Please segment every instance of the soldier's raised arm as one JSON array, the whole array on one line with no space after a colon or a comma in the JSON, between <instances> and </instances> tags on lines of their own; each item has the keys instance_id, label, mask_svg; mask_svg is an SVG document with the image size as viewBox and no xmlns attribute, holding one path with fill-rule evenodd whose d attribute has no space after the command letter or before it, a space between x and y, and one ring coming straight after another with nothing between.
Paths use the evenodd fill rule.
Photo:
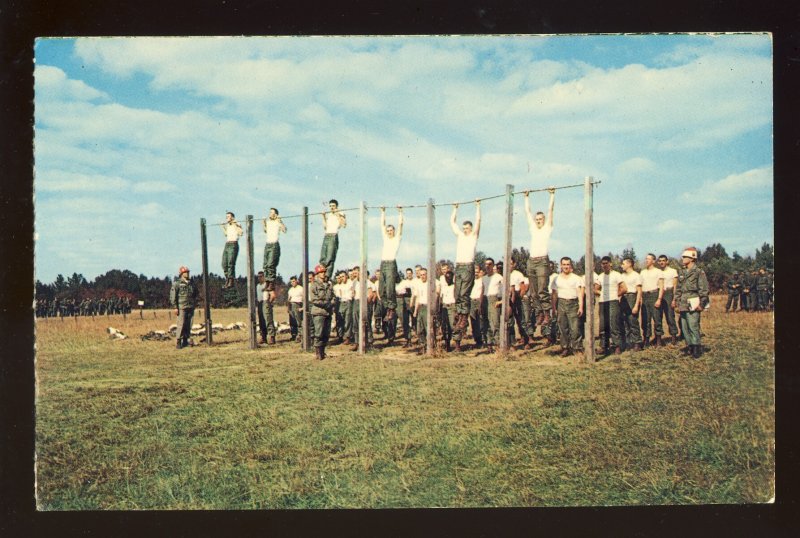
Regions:
<instances>
[{"instance_id":1,"label":"soldier's raised arm","mask_svg":"<svg viewBox=\"0 0 800 538\"><path fill-rule=\"evenodd\" d=\"M458 204L453 204L453 210L451 214L450 224L453 232L456 236L460 235L461 231L458 227L456 223Z\"/></svg>"},{"instance_id":2,"label":"soldier's raised arm","mask_svg":"<svg viewBox=\"0 0 800 538\"><path fill-rule=\"evenodd\" d=\"M548 191L550 194L548 213L548 222L550 227L553 227L554 219L554 205L555 187L548 187Z\"/></svg>"},{"instance_id":3,"label":"soldier's raised arm","mask_svg":"<svg viewBox=\"0 0 800 538\"><path fill-rule=\"evenodd\" d=\"M476 237L478 237L480 231L481 217L481 199L476 199L475 204L476 202L476 215L475 222L473 230Z\"/></svg>"}]
</instances>

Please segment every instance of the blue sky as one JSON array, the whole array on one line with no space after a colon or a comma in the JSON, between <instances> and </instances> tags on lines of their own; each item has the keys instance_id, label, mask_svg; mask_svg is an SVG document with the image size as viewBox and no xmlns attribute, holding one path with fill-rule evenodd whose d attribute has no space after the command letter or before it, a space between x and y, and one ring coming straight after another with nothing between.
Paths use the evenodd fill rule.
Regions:
<instances>
[{"instance_id":1,"label":"blue sky","mask_svg":"<svg viewBox=\"0 0 800 538\"><path fill-rule=\"evenodd\" d=\"M730 253L751 254L765 241L773 243L772 43L769 34L741 35L153 38L38 39L35 50L35 174L36 278L46 282L77 272L90 279L115 268L156 276L172 275L183 264L200 273L199 221L222 222L226 210L263 217L273 205L284 215L321 211L323 201L337 197L342 207L424 204L430 197L440 204L502 194L508 182L520 190L581 183L587 175L602 181L594 193L595 249L600 254L633 246L641 256L649 250L676 256L684 246L721 242ZM557 192L551 258L584 254L582 188ZM409 208L398 263L405 267L427 258L426 210ZM479 249L499 259L503 249L505 201L485 201ZM300 219L288 219L279 272L286 277L300 271ZM358 212L340 236L339 266L357 264L359 256ZM450 206L437 208L437 257L454 258L456 244L449 228ZM381 247L378 210L368 211L369 267L378 266ZM529 246L522 195L515 198L513 246ZM222 231L209 228L209 261L212 272L221 273ZM323 235L320 218L310 218L310 258L315 264ZM254 234L256 266L260 265L264 236L259 225ZM531 195L533 209L545 209L546 194ZM459 208L459 221L474 217L474 205ZM245 274L243 250L236 271Z\"/></svg>"}]
</instances>

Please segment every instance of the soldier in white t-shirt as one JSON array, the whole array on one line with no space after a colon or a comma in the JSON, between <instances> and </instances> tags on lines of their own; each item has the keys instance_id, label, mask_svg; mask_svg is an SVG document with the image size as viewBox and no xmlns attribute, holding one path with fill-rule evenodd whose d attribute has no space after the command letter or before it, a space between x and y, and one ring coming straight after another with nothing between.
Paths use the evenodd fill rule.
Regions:
<instances>
[{"instance_id":1,"label":"soldier in white t-shirt","mask_svg":"<svg viewBox=\"0 0 800 538\"><path fill-rule=\"evenodd\" d=\"M234 285L235 273L235 267L239 249L238 240L244 234L241 226L235 219L235 214L229 210L226 214L226 223L221 225L226 241L222 257L222 267L226 278L226 282L222 288L229 288Z\"/></svg>"},{"instance_id":2,"label":"soldier in white t-shirt","mask_svg":"<svg viewBox=\"0 0 800 538\"><path fill-rule=\"evenodd\" d=\"M450 341L453 336L453 329L455 314L454 272L448 269L442 276L440 282L440 295L441 299L440 318L441 333L445 346L445 351L451 351ZM455 341L455 350L460 352L460 338Z\"/></svg>"},{"instance_id":3,"label":"soldier in white t-shirt","mask_svg":"<svg viewBox=\"0 0 800 538\"><path fill-rule=\"evenodd\" d=\"M413 311L412 310L412 290L414 273L411 268L406 268L405 273L405 278L400 281L396 286L396 293L398 308L398 317L401 321L402 333L405 342L403 347L408 347L410 344L412 326L411 325Z\"/></svg>"},{"instance_id":4,"label":"soldier in white t-shirt","mask_svg":"<svg viewBox=\"0 0 800 538\"><path fill-rule=\"evenodd\" d=\"M529 191L525 191L524 196L525 209L531 238L527 275L530 280L529 292L531 299L531 305L536 325L545 326L549 325L549 315L551 311L550 296L546 287L550 273L549 243L553 228L554 200L555 188L551 187L547 190L550 193L547 218L541 210L534 215L531 211L530 204Z\"/></svg>"},{"instance_id":5,"label":"soldier in white t-shirt","mask_svg":"<svg viewBox=\"0 0 800 538\"><path fill-rule=\"evenodd\" d=\"M552 294L551 300L556 302L559 332L561 336L562 358L581 351L582 345L579 321L584 309L584 279L573 273L573 263L570 257L563 257L560 262L561 272L553 281Z\"/></svg>"},{"instance_id":6,"label":"soldier in white t-shirt","mask_svg":"<svg viewBox=\"0 0 800 538\"><path fill-rule=\"evenodd\" d=\"M338 232L340 228L345 228L347 224L345 214L338 210L338 201L332 198L329 202L329 206L330 212L322 212L322 222L325 233L322 244L319 263L325 267L328 279L332 278L334 267L339 245L338 236Z\"/></svg>"},{"instance_id":7,"label":"soldier in white t-shirt","mask_svg":"<svg viewBox=\"0 0 800 538\"><path fill-rule=\"evenodd\" d=\"M264 276L267 290L273 302L275 298L274 283L277 275L277 268L280 258L280 253L279 233L286 233L287 229L281 218L276 208L270 208L268 219L263 219L263 228L266 235L266 240L263 257L263 264Z\"/></svg>"},{"instance_id":8,"label":"soldier in white t-shirt","mask_svg":"<svg viewBox=\"0 0 800 538\"><path fill-rule=\"evenodd\" d=\"M353 330L353 339L354 345L351 351L358 351L359 331L361 330L360 319L361 284L360 267L357 266L352 269L354 277L354 298L352 304L353 320L352 324ZM374 302L377 298L377 285L373 283L369 280L369 272L367 272L366 279L367 308L366 317L364 321L365 335L365 350L372 346L374 339L371 320L374 306Z\"/></svg>"},{"instance_id":9,"label":"soldier in white t-shirt","mask_svg":"<svg viewBox=\"0 0 800 538\"><path fill-rule=\"evenodd\" d=\"M304 289L296 276L291 276L289 286L287 293L287 306L289 311L290 329L291 339L299 341L300 337L299 332L302 325L302 319L303 313L302 308Z\"/></svg>"},{"instance_id":10,"label":"soldier in white t-shirt","mask_svg":"<svg viewBox=\"0 0 800 538\"><path fill-rule=\"evenodd\" d=\"M669 329L669 333L672 338L672 343L676 342L679 334L672 302L674 298L674 293L678 280L678 274L677 270L669 266L669 260L667 256L663 254L658 256L658 267L663 271L664 285L664 293L661 308L661 314L665 317Z\"/></svg>"},{"instance_id":11,"label":"soldier in white t-shirt","mask_svg":"<svg viewBox=\"0 0 800 538\"><path fill-rule=\"evenodd\" d=\"M661 310L663 305L664 283L664 273L656 264L656 255L648 253L645 259L645 267L640 273L642 280L642 312L641 316L643 336L643 347L650 345L663 345L662 337L663 331L661 320ZM655 337L650 342L651 334ZM651 333L651 325L653 332Z\"/></svg>"},{"instance_id":12,"label":"soldier in white t-shirt","mask_svg":"<svg viewBox=\"0 0 800 538\"><path fill-rule=\"evenodd\" d=\"M470 300L469 295L474 282L474 270L475 256L481 221L480 200L476 199L476 209L475 224L468 220L463 222L460 230L456 224L458 204L454 204L450 222L452 230L457 239L456 249L454 289L456 300L456 318L454 330L463 334L469 323Z\"/></svg>"},{"instance_id":13,"label":"soldier in white t-shirt","mask_svg":"<svg viewBox=\"0 0 800 538\"><path fill-rule=\"evenodd\" d=\"M485 322L486 310L484 306L485 300L483 289L483 278L484 274L482 268L477 265L475 267L475 281L470 296L470 319L475 347L479 350L484 344L486 331L488 327L488 320Z\"/></svg>"},{"instance_id":14,"label":"soldier in white t-shirt","mask_svg":"<svg viewBox=\"0 0 800 538\"><path fill-rule=\"evenodd\" d=\"M612 259L608 256L604 256L601 260L601 273L594 276L594 293L598 300L599 309L601 348L599 352L605 355L609 354L609 343L614 344L614 354L621 354L622 339L620 323L620 284L622 280L621 274L612 268Z\"/></svg>"},{"instance_id":15,"label":"soldier in white t-shirt","mask_svg":"<svg viewBox=\"0 0 800 538\"><path fill-rule=\"evenodd\" d=\"M486 299L486 303L488 322L488 328L486 342L488 353L494 353L494 347L499 343L499 332L501 328L501 308L504 297L502 274L497 271L493 258L487 257L484 262L485 274L483 278L483 288ZM498 265L503 266L501 261Z\"/></svg>"},{"instance_id":16,"label":"soldier in white t-shirt","mask_svg":"<svg viewBox=\"0 0 800 538\"><path fill-rule=\"evenodd\" d=\"M398 224L397 231L393 225L386 225L385 207L381 207L381 227L383 242L380 270L379 289L379 297L385 311L384 320L387 324L387 327L396 326L396 315L397 303L396 289L398 270L396 259L403 231L403 208L398 205ZM394 330L386 336L390 345L394 338Z\"/></svg>"},{"instance_id":17,"label":"soldier in white t-shirt","mask_svg":"<svg viewBox=\"0 0 800 538\"><path fill-rule=\"evenodd\" d=\"M509 288L510 286L509 295L512 319L510 325L509 332L513 338L508 342L513 344L514 326L515 321L525 350L529 350L532 347L530 342L527 323L523 311L523 297L527 294L529 280L517 268L516 261L512 258L510 261Z\"/></svg>"},{"instance_id":18,"label":"soldier in white t-shirt","mask_svg":"<svg viewBox=\"0 0 800 538\"><path fill-rule=\"evenodd\" d=\"M633 269L634 261L630 258L624 258L622 261L622 289L624 294L621 299L620 304L621 315L623 324L626 346L636 351L642 350L642 338L639 323L639 312L641 308L642 300L642 283L641 276Z\"/></svg>"},{"instance_id":19,"label":"soldier in white t-shirt","mask_svg":"<svg viewBox=\"0 0 800 538\"><path fill-rule=\"evenodd\" d=\"M417 322L417 337L421 348L419 352L424 354L427 350L427 333L428 329L427 318L427 310L433 298L429 298L427 269L420 268L419 273L419 279L415 285L413 290L414 298L414 312ZM435 293L439 293L438 281L435 287Z\"/></svg>"}]
</instances>

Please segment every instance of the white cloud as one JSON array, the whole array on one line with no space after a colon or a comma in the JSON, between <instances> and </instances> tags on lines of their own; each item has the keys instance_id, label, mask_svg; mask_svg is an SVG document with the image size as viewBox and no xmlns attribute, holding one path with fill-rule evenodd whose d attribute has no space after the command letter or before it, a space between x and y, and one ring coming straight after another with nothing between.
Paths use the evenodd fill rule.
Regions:
<instances>
[{"instance_id":1,"label":"white cloud","mask_svg":"<svg viewBox=\"0 0 800 538\"><path fill-rule=\"evenodd\" d=\"M63 192L72 191L93 192L126 190L130 184L127 180L119 177L114 177L95 174L82 174L58 170L44 170L35 172L35 190L43 192Z\"/></svg>"},{"instance_id":2,"label":"white cloud","mask_svg":"<svg viewBox=\"0 0 800 538\"><path fill-rule=\"evenodd\" d=\"M132 188L133 192L142 193L160 193L173 191L177 189L173 184L162 181L143 181L134 183Z\"/></svg>"},{"instance_id":3,"label":"white cloud","mask_svg":"<svg viewBox=\"0 0 800 538\"><path fill-rule=\"evenodd\" d=\"M753 197L772 199L772 187L774 179L772 166L749 170L738 174L731 174L720 180L705 182L702 187L682 194L682 200L696 204L707 204L716 205L736 202L749 204L753 202Z\"/></svg>"},{"instance_id":4,"label":"white cloud","mask_svg":"<svg viewBox=\"0 0 800 538\"><path fill-rule=\"evenodd\" d=\"M69 80L64 71L56 67L45 65L36 65L34 71L36 99L45 99L64 100L71 99L81 101L88 101L101 98L105 99L109 98L107 94L89 86L80 80Z\"/></svg>"}]
</instances>

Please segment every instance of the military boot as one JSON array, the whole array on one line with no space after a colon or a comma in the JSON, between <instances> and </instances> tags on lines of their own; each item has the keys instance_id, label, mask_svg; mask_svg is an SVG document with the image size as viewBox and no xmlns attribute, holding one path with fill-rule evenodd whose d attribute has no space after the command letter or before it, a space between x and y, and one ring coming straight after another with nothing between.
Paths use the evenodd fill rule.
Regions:
<instances>
[{"instance_id":1,"label":"military boot","mask_svg":"<svg viewBox=\"0 0 800 538\"><path fill-rule=\"evenodd\" d=\"M699 359L701 357L702 353L702 346L698 345L695 345L692 353L692 357L695 359Z\"/></svg>"},{"instance_id":2,"label":"military boot","mask_svg":"<svg viewBox=\"0 0 800 538\"><path fill-rule=\"evenodd\" d=\"M177 341L176 348L178 349L182 349L184 346L181 338L178 338Z\"/></svg>"}]
</instances>

